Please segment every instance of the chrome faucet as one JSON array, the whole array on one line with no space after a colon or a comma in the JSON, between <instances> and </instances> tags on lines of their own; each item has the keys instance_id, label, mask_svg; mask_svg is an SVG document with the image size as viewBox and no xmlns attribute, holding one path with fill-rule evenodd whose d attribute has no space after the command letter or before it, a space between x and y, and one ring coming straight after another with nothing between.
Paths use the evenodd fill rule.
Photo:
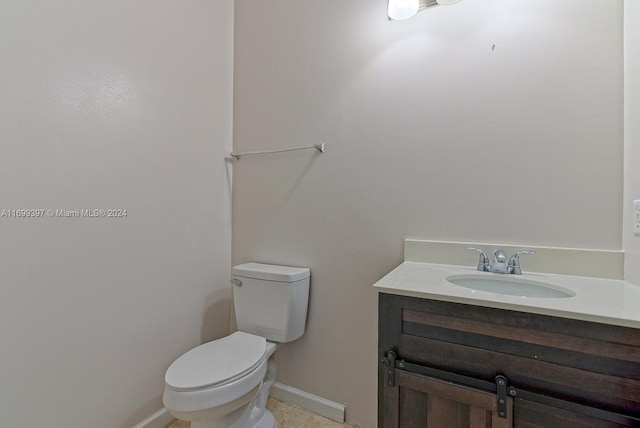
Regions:
<instances>
[{"instance_id":1,"label":"chrome faucet","mask_svg":"<svg viewBox=\"0 0 640 428\"><path fill-rule=\"evenodd\" d=\"M489 271L495 273L499 273L503 274L508 273L507 257L505 252L501 249L496 249L493 254L492 262L489 267Z\"/></svg>"},{"instance_id":2,"label":"chrome faucet","mask_svg":"<svg viewBox=\"0 0 640 428\"><path fill-rule=\"evenodd\" d=\"M479 261L477 267L477 271L520 275L522 274L522 272L519 259L520 255L534 255L536 251L528 250L524 250L516 251L508 260L505 252L501 249L496 249L493 254L492 262L490 264L486 254L482 249L474 247L467 247L466 249L470 251L474 251L479 253Z\"/></svg>"}]
</instances>

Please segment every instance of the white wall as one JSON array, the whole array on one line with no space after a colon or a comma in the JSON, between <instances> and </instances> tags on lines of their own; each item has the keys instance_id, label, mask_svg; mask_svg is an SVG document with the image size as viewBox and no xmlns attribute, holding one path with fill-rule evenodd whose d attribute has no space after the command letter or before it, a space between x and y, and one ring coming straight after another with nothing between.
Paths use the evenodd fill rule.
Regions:
<instances>
[{"instance_id":1,"label":"white wall","mask_svg":"<svg viewBox=\"0 0 640 428\"><path fill-rule=\"evenodd\" d=\"M90 2L75 0L48 2L3 0L0 13L0 209L127 209L127 218L22 218L0 217L0 415L2 427L62 427L129 428L161 407L164 370L178 355L202 341L228 333L228 279L230 263L230 181L224 158L231 146L233 1L126 1Z\"/></svg>"},{"instance_id":2,"label":"white wall","mask_svg":"<svg viewBox=\"0 0 640 428\"><path fill-rule=\"evenodd\" d=\"M625 78L625 178L623 243L625 254L625 278L632 283L640 284L640 237L633 235L633 207L632 203L634 199L640 199L640 171L638 167L640 156L640 30L638 26L640 20L640 2L632 0L625 0L624 7Z\"/></svg>"},{"instance_id":3,"label":"white wall","mask_svg":"<svg viewBox=\"0 0 640 428\"><path fill-rule=\"evenodd\" d=\"M386 2L354 1L238 0L236 6L234 129L234 151L253 150L327 142L327 154L305 152L242 158L234 168L233 263L258 261L311 267L312 288L307 335L278 351L279 381L347 405L347 419L364 427L376 426L377 296L370 285L400 262L404 237L529 245L621 249L623 135L622 0L568 0L470 1L426 11L403 23L386 21Z\"/></svg>"}]
</instances>

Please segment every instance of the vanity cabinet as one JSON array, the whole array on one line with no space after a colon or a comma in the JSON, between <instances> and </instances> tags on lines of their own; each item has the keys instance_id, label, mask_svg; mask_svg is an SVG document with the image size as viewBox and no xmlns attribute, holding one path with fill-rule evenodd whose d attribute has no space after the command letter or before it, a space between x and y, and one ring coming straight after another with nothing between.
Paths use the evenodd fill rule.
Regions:
<instances>
[{"instance_id":1,"label":"vanity cabinet","mask_svg":"<svg viewBox=\"0 0 640 428\"><path fill-rule=\"evenodd\" d=\"M483 427L507 428L640 427L640 329L630 328L500 309L379 293L379 428L427 427L432 428Z\"/></svg>"}]
</instances>

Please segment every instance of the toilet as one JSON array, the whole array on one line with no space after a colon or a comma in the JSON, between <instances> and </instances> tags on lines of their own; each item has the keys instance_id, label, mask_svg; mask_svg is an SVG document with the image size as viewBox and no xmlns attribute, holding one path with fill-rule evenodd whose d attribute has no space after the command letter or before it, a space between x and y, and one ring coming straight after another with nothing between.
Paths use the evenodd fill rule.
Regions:
<instances>
[{"instance_id":1,"label":"toilet","mask_svg":"<svg viewBox=\"0 0 640 428\"><path fill-rule=\"evenodd\" d=\"M255 263L246 263L232 268L233 297L238 331L225 337L199 346L187 352L174 361L166 371L163 401L169 413L178 419L191 422L191 428L276 428L275 417L265 408L269 391L275 380L276 367L273 355L280 344L294 341L303 335L306 325L310 277L310 269Z\"/></svg>"}]
</instances>

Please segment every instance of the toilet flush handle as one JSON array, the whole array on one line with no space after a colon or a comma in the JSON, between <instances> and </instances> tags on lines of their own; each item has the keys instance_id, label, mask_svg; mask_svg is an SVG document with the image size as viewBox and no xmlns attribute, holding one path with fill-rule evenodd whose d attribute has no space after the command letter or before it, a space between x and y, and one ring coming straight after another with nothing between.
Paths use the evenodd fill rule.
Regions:
<instances>
[{"instance_id":1,"label":"toilet flush handle","mask_svg":"<svg viewBox=\"0 0 640 428\"><path fill-rule=\"evenodd\" d=\"M230 280L230 283L235 286L241 287L242 285L242 281L238 279L234 278L235 279Z\"/></svg>"}]
</instances>

